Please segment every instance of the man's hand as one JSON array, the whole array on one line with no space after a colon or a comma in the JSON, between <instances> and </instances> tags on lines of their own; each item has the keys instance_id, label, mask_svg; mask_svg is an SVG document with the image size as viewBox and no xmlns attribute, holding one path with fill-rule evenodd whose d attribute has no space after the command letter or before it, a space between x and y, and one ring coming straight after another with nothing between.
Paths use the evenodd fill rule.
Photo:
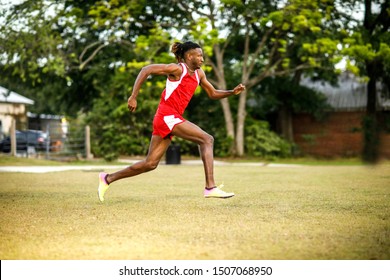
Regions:
<instances>
[{"instance_id":1,"label":"man's hand","mask_svg":"<svg viewBox=\"0 0 390 280\"><path fill-rule=\"evenodd\" d=\"M136 98L132 96L131 95L128 99L128 107L129 111L134 112L136 110L137 104Z\"/></svg>"},{"instance_id":2,"label":"man's hand","mask_svg":"<svg viewBox=\"0 0 390 280\"><path fill-rule=\"evenodd\" d=\"M239 94L243 91L245 90L245 86L242 84L240 84L234 88L233 91L234 95L238 95Z\"/></svg>"}]
</instances>

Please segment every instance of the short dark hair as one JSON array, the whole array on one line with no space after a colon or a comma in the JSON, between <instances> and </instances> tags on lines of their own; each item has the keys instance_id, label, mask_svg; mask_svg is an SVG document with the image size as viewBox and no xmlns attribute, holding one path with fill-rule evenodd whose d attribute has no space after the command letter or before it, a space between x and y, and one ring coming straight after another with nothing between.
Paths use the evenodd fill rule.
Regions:
<instances>
[{"instance_id":1,"label":"short dark hair","mask_svg":"<svg viewBox=\"0 0 390 280\"><path fill-rule=\"evenodd\" d=\"M178 62L182 61L186 52L192 49L201 48L200 45L191 41L188 41L184 43L176 42L172 45L171 50L172 52L175 56Z\"/></svg>"}]
</instances>

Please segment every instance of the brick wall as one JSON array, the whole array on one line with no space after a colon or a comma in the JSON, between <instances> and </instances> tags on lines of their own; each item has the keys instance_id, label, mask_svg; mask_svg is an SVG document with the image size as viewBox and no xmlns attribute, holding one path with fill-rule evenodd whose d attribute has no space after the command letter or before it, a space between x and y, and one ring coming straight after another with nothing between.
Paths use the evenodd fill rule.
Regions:
<instances>
[{"instance_id":1,"label":"brick wall","mask_svg":"<svg viewBox=\"0 0 390 280\"><path fill-rule=\"evenodd\" d=\"M365 112L331 112L324 121L318 121L308 114L295 114L293 120L294 142L298 145L300 152L306 155L311 155L321 157L347 157L360 156L363 148L363 141L361 120ZM382 133L380 139L380 156L386 158L390 158L390 133Z\"/></svg>"},{"instance_id":2,"label":"brick wall","mask_svg":"<svg viewBox=\"0 0 390 280\"><path fill-rule=\"evenodd\" d=\"M380 139L380 153L383 158L390 159L390 133L382 133Z\"/></svg>"}]
</instances>

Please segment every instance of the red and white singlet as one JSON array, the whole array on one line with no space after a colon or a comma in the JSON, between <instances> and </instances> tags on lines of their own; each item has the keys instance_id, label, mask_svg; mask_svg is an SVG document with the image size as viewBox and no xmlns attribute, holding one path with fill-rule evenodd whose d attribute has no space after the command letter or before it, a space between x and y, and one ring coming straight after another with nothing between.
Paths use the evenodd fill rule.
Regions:
<instances>
[{"instance_id":1,"label":"red and white singlet","mask_svg":"<svg viewBox=\"0 0 390 280\"><path fill-rule=\"evenodd\" d=\"M185 120L182 116L200 82L198 71L196 69L194 75L190 76L184 63L180 63L183 71L179 81L173 81L167 78L166 87L162 93L161 99L153 121L153 135L159 135L163 138L169 136L174 126L185 121Z\"/></svg>"}]
</instances>

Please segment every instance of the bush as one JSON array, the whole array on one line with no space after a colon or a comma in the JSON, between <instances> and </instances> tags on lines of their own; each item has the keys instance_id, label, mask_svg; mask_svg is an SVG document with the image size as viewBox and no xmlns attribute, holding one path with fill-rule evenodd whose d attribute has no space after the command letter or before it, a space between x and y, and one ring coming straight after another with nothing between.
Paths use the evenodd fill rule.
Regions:
<instances>
[{"instance_id":1,"label":"bush","mask_svg":"<svg viewBox=\"0 0 390 280\"><path fill-rule=\"evenodd\" d=\"M292 145L288 142L269 129L269 124L265 121L251 120L251 123L247 123L245 131L246 135L245 140L245 144L246 152L248 156L256 156L268 158L277 157L291 157Z\"/></svg>"}]
</instances>

